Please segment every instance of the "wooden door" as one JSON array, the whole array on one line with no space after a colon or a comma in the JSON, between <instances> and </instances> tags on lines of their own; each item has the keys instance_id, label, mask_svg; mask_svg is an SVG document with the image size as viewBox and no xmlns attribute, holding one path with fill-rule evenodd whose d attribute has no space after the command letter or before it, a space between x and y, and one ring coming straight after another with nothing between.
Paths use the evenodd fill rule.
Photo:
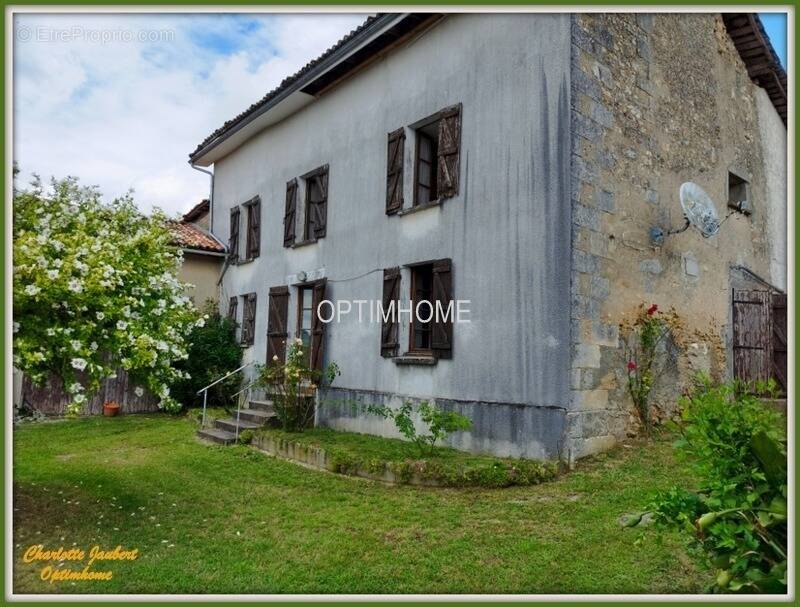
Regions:
<instances>
[{"instance_id":1,"label":"wooden door","mask_svg":"<svg viewBox=\"0 0 800 607\"><path fill-rule=\"evenodd\" d=\"M773 293L771 299L771 351L772 375L784 395L787 389L787 298L786 294Z\"/></svg>"},{"instance_id":2,"label":"wooden door","mask_svg":"<svg viewBox=\"0 0 800 607\"><path fill-rule=\"evenodd\" d=\"M747 290L733 290L733 372L735 378L746 382L765 381L770 377L772 356L771 352L770 323L771 297L769 291Z\"/></svg>"}]
</instances>

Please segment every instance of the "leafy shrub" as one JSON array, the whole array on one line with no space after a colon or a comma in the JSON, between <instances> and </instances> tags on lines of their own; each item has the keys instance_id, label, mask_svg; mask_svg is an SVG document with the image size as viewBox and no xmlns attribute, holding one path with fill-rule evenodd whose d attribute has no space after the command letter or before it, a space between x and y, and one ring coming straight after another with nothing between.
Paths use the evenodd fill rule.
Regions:
<instances>
[{"instance_id":1,"label":"leafy shrub","mask_svg":"<svg viewBox=\"0 0 800 607\"><path fill-rule=\"evenodd\" d=\"M465 431L470 429L472 425L471 419L458 413L444 411L426 401L421 402L417 409L423 423L427 426L428 434L421 434L417 433L412 417L413 407L412 403L407 401L399 408L395 410L389 407L371 405L366 408L368 412L394 421L395 425L400 433L408 440L414 443L423 455L432 453L436 442L457 431Z\"/></svg>"},{"instance_id":2,"label":"leafy shrub","mask_svg":"<svg viewBox=\"0 0 800 607\"><path fill-rule=\"evenodd\" d=\"M787 505L786 445L782 417L738 384L712 385L708 378L701 378L693 394L682 400L681 437L675 446L689 457L701 481L700 491L694 493L678 487L658 496L651 507L658 521L684 529L693 536L693 541L706 555L710 564L717 569L715 590L734 592L786 593Z\"/></svg>"},{"instance_id":3,"label":"leafy shrub","mask_svg":"<svg viewBox=\"0 0 800 607\"><path fill-rule=\"evenodd\" d=\"M217 379L241 366L242 350L236 339L234 321L221 315L215 303L207 302L204 311L208 317L204 325L195 327L188 336L188 358L177 365L180 371L188 373L189 377L174 384L172 389L175 398L186 406L203 406L203 395L196 392ZM230 395L237 391L241 378L236 374L208 389L207 407L230 407Z\"/></svg>"},{"instance_id":4,"label":"leafy shrub","mask_svg":"<svg viewBox=\"0 0 800 607\"><path fill-rule=\"evenodd\" d=\"M310 365L308 352L299 338L298 338L290 344L285 363L281 363L276 355L268 365L260 367L256 385L268 389L276 415L283 429L287 431L301 431L312 425L314 417L315 395L318 386L331 384L340 373L338 366L334 361L323 370L313 369Z\"/></svg>"},{"instance_id":5,"label":"leafy shrub","mask_svg":"<svg viewBox=\"0 0 800 607\"><path fill-rule=\"evenodd\" d=\"M254 431L250 429L244 429L239 432L238 437L238 443L242 445L249 445L252 441L254 437Z\"/></svg>"}]
</instances>

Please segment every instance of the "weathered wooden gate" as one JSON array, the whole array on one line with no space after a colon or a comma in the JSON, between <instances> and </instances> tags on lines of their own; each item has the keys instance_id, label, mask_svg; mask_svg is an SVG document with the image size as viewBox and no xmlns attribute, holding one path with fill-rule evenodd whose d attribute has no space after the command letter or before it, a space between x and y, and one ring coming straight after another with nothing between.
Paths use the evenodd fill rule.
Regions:
<instances>
[{"instance_id":1,"label":"weathered wooden gate","mask_svg":"<svg viewBox=\"0 0 800 607\"><path fill-rule=\"evenodd\" d=\"M786 295L763 290L742 290L734 289L732 298L733 328L733 369L734 377L747 382L764 381L773 377L784 394L786 389L787 356L786 351Z\"/></svg>"}]
</instances>

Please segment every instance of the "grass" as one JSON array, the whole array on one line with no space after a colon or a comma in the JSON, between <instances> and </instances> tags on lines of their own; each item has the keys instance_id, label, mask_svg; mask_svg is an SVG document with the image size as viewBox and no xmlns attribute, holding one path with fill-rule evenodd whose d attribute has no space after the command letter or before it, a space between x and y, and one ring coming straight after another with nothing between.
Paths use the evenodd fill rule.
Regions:
<instances>
[{"instance_id":1,"label":"grass","mask_svg":"<svg viewBox=\"0 0 800 607\"><path fill-rule=\"evenodd\" d=\"M316 428L297 433L273 429L262 429L258 433L280 441L322 448L327 452L336 472L354 475L358 470L381 474L386 469L390 469L398 480L407 482L412 475L446 486L472 486L499 487L536 484L554 478L558 467L553 463L495 457L490 455L478 455L446 447L437 446L432 449L426 447L424 451L411 442L349 432L344 432L323 428Z\"/></svg>"},{"instance_id":2,"label":"grass","mask_svg":"<svg viewBox=\"0 0 800 607\"><path fill-rule=\"evenodd\" d=\"M710 573L696 569L677 535L652 529L621 529L619 515L641 509L659 489L692 482L687 469L674 460L671 447L664 440L618 450L581 464L577 470L549 484L505 489L428 489L380 484L311 470L239 446L219 447L202 444L194 438L195 427L187 419L156 415L134 415L27 425L14 430L14 591L21 592L220 593L574 593L697 592L708 582ZM22 554L34 543L50 547L139 548L138 560L95 563L93 569L114 571L109 581L47 583L38 579L42 564L23 563ZM61 567L83 568L68 562Z\"/></svg>"}]
</instances>

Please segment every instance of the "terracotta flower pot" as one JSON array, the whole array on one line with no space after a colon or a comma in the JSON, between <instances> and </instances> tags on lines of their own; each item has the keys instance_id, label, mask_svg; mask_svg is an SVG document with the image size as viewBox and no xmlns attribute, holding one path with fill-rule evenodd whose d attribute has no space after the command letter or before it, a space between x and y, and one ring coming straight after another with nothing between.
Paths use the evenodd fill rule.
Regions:
<instances>
[{"instance_id":1,"label":"terracotta flower pot","mask_svg":"<svg viewBox=\"0 0 800 607\"><path fill-rule=\"evenodd\" d=\"M119 412L119 408L120 410L119 404L112 402L108 402L103 404L103 412L104 416L116 416Z\"/></svg>"}]
</instances>

